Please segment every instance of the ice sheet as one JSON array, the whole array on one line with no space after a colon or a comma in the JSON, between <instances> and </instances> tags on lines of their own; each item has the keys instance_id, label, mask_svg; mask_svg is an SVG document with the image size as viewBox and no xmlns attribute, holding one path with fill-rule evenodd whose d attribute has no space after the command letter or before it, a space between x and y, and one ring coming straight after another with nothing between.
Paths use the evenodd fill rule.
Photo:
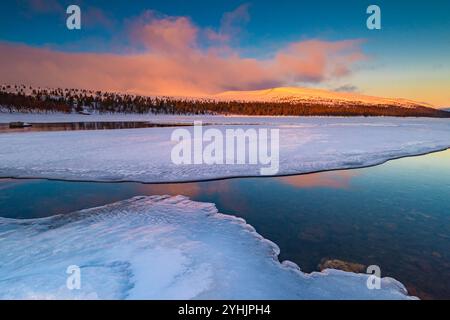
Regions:
<instances>
[{"instance_id":1,"label":"ice sheet","mask_svg":"<svg viewBox=\"0 0 450 320\"><path fill-rule=\"evenodd\" d=\"M165 182L189 181L242 176L259 176L262 164L250 165L175 165L171 159L171 151L176 143L170 140L174 128L148 128L119 130L55 132L8 133L0 135L0 177L30 177L75 180ZM214 127L223 131L227 128L257 129L262 128L280 128L280 161L278 175L293 174L343 168L351 168L379 164L389 159L447 149L450 145L450 121L446 119L402 118L344 118L216 117L203 117L204 123L215 123ZM186 121L191 122L199 117L165 117L165 121L174 122ZM229 123L240 124L233 126Z\"/></svg>"},{"instance_id":2,"label":"ice sheet","mask_svg":"<svg viewBox=\"0 0 450 320\"><path fill-rule=\"evenodd\" d=\"M279 250L275 244L263 238L241 219L218 213L213 204L193 202L184 197L153 196L139 197L105 206L39 220L16 220L0 218L0 299L7 299L407 299L406 291L402 284L391 278L382 278L381 289L369 290L366 284L368 275L329 270L319 273L305 274L292 262L279 263L277 257ZM66 270L69 265L78 265L81 271L81 290L69 290L66 285L67 276Z\"/></svg>"}]
</instances>

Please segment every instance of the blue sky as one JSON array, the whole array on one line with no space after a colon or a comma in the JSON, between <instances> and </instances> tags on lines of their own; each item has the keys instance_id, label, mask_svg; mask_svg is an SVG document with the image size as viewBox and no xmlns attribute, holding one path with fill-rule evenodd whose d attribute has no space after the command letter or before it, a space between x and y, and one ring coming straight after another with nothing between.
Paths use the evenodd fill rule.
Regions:
<instances>
[{"instance_id":1,"label":"blue sky","mask_svg":"<svg viewBox=\"0 0 450 320\"><path fill-rule=\"evenodd\" d=\"M403 97L429 101L441 105L450 105L450 97L444 88L450 88L450 54L450 1L445 0L425 1L363 1L352 0L344 1L289 1L277 0L242 1L234 0L221 1L179 0L126 1L82 0L59 1L55 0L19 0L2 2L0 40L9 44L24 44L31 47L46 47L57 51L76 52L121 53L124 48L128 49L130 45L127 33L128 27L146 11L150 10L161 16L178 17L188 17L197 28L219 30L225 13L231 12L241 5L247 4L248 17L237 23L239 31L229 44L243 57L264 59L275 54L279 48L294 42L315 39L327 41L339 41L351 39L364 39L361 49L368 58L364 63L355 65L356 71L345 79L333 79L318 85L329 89L341 86L352 86L364 93L389 96L399 95ZM70 4L78 4L89 20L80 31L69 31L65 26L65 8ZM367 30L366 25L366 7L371 4L377 4L382 9L382 30ZM423 85L418 79L427 80L423 94L417 92L418 86ZM399 88L388 85L390 78ZM305 86L309 83L298 83Z\"/></svg>"},{"instance_id":2,"label":"blue sky","mask_svg":"<svg viewBox=\"0 0 450 320\"><path fill-rule=\"evenodd\" d=\"M71 32L64 28L66 15L64 11L52 10L36 12L29 3L34 1L19 0L3 2L0 16L3 26L0 30L0 39L4 41L22 42L34 45L46 45L51 44L64 45L88 37L97 37L107 40L119 31L125 21L140 15L144 10L154 10L170 16L188 16L201 27L217 27L224 12L228 12L245 3L249 4L250 20L246 26L245 39L245 46L257 46L263 43L290 41L300 38L315 38L340 39L361 37L376 40L376 45L367 47L377 52L384 47L395 45L399 48L401 43L413 47L421 43L449 49L450 45L450 2L446 0L422 1L399 0L395 1L375 1L348 0L344 2L336 1L269 0L245 1L238 0L216 1L192 0L188 2L180 0L164 1L159 0L109 1L99 0L59 1L63 10L70 4L79 4L82 9L92 7L101 9L113 22L116 29L108 30L101 25L83 28L80 32ZM370 31L365 26L367 16L365 11L369 4L378 4L382 10L382 31ZM80 48L80 50L96 50L96 48ZM424 50L423 45L415 49Z\"/></svg>"}]
</instances>

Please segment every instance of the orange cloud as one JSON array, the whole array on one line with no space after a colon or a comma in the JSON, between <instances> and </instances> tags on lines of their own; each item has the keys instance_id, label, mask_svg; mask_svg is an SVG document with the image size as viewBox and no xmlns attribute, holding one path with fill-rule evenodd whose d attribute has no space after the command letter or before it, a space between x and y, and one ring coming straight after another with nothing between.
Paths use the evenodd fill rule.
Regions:
<instances>
[{"instance_id":1,"label":"orange cloud","mask_svg":"<svg viewBox=\"0 0 450 320\"><path fill-rule=\"evenodd\" d=\"M88 88L93 89L128 92L151 95L176 95L189 96L215 93L235 89L250 90L292 84L299 81L311 81L316 82L343 76L349 73L353 64L365 57L361 52L359 40L334 41L309 40L292 43L274 53L272 58L265 59L245 58L240 55L238 50L226 46L220 41L207 47L201 45L200 37L204 32L185 17L156 17L153 13L148 13L132 26L130 33L131 43L144 49L143 52L130 54L82 53L70 53L22 45L0 44L0 81L6 83L22 83L39 86ZM246 11L241 9L236 15L243 15Z\"/></svg>"}]
</instances>

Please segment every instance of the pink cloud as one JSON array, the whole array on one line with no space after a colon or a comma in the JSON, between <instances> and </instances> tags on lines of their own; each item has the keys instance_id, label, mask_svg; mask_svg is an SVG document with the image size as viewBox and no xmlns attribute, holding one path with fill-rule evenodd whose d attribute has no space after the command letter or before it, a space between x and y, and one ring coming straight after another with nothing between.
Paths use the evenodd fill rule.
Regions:
<instances>
[{"instance_id":1,"label":"pink cloud","mask_svg":"<svg viewBox=\"0 0 450 320\"><path fill-rule=\"evenodd\" d=\"M138 54L70 53L10 44L0 44L0 81L4 83L23 83L33 85L57 87L72 87L119 91L153 95L198 95L215 93L232 89L247 90L294 84L300 81L309 81L316 82L344 76L350 72L354 63L364 58L360 48L360 40L331 41L313 40L295 42L279 49L272 58L264 59L245 58L239 55L238 50L223 45L220 41L206 48L201 46L199 38L203 31L192 23L190 19L185 17L158 17L150 12L142 19L136 20L131 29L132 44L144 47L146 51Z\"/></svg>"},{"instance_id":2,"label":"pink cloud","mask_svg":"<svg viewBox=\"0 0 450 320\"><path fill-rule=\"evenodd\" d=\"M104 11L98 8L94 7L88 7L87 9L83 10L82 11L82 16L83 26L91 27L94 26L98 26L103 27L108 29L112 29L115 23L113 19L108 16Z\"/></svg>"},{"instance_id":3,"label":"pink cloud","mask_svg":"<svg viewBox=\"0 0 450 320\"><path fill-rule=\"evenodd\" d=\"M27 0L28 8L32 11L40 13L47 13L60 12L65 11L61 4L56 0Z\"/></svg>"},{"instance_id":4,"label":"pink cloud","mask_svg":"<svg viewBox=\"0 0 450 320\"><path fill-rule=\"evenodd\" d=\"M234 10L230 12L226 12L222 17L220 27L218 31L214 31L216 30L209 28L205 29L207 38L211 40L211 41L226 42L230 41L238 37L241 32L242 32L244 27L250 20L249 7L251 6L248 4L242 4Z\"/></svg>"},{"instance_id":5,"label":"pink cloud","mask_svg":"<svg viewBox=\"0 0 450 320\"><path fill-rule=\"evenodd\" d=\"M240 32L243 28L250 20L249 7L251 6L248 4L242 4L234 10L230 12L224 14L221 20L221 25L220 29L221 33L228 34L233 36Z\"/></svg>"},{"instance_id":6,"label":"pink cloud","mask_svg":"<svg viewBox=\"0 0 450 320\"><path fill-rule=\"evenodd\" d=\"M198 28L194 26L188 18L184 17L168 17L159 19L152 17L150 21L135 25L132 31L132 37L135 42L139 42L145 47L153 52L178 53L193 47L195 46L197 42Z\"/></svg>"},{"instance_id":7,"label":"pink cloud","mask_svg":"<svg viewBox=\"0 0 450 320\"><path fill-rule=\"evenodd\" d=\"M278 71L293 82L300 81L321 81L331 77L340 77L349 74L351 65L356 62L364 59L364 55L358 50L362 40L349 40L332 42L316 40L308 40L290 44L288 47L278 52L275 58Z\"/></svg>"}]
</instances>

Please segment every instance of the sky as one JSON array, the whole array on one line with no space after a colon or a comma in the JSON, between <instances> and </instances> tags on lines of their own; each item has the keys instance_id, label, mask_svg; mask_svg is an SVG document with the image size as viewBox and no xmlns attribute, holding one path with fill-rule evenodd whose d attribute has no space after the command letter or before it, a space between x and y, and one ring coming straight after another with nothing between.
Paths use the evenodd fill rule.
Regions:
<instances>
[{"instance_id":1,"label":"sky","mask_svg":"<svg viewBox=\"0 0 450 320\"><path fill-rule=\"evenodd\" d=\"M377 96L407 98L440 106L450 106L450 0L411 1L381 1L349 0L345 1L231 0L112 1L94 0L8 0L2 2L0 14L0 82L10 84L21 83L34 86L67 87L107 90L152 95L193 95L212 94L230 90L252 90L283 86L299 86L353 92ZM66 8L73 3L81 8L81 30L69 30L66 26ZM381 10L381 30L369 30L366 26L367 6L377 4Z\"/></svg>"}]
</instances>

